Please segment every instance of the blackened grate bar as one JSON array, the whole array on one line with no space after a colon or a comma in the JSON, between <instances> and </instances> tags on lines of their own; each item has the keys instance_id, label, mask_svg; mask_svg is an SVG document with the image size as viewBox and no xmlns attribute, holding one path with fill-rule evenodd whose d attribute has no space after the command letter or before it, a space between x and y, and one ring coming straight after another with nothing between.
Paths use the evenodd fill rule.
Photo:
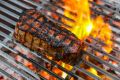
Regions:
<instances>
[{"instance_id":1,"label":"blackened grate bar","mask_svg":"<svg viewBox=\"0 0 120 80\"><path fill-rule=\"evenodd\" d=\"M24 1L18 0L3 0L1 1L0 2L0 11L3 14L0 14L0 18L1 22L0 23L0 27L1 27L11 32L9 35L5 33L0 30L0 36L4 37L4 41L0 40L0 45L1 49L2 47L6 48L12 52L14 53L12 54L18 55L23 57L29 61L30 61L36 66L41 69L45 70L46 71L51 75L52 75L57 78L63 80L61 79L64 79L57 75L53 72L47 69L43 66L37 63L38 62L34 60L30 58L29 58L25 55L21 54L23 53L17 53L19 52L11 48L7 45L6 44L7 41L12 41L12 34L14 31L14 26L16 25L16 21L14 21L14 17L17 21L19 17L23 10L28 9L34 8L38 6L40 7L41 4L32 2L33 1L25 0ZM85 63L87 65L91 66L97 70L97 71L102 73L110 77L114 80L119 80L120 78L117 76L112 74L105 70L104 70L90 62L87 62L87 61L83 59L78 65L74 66L75 71L70 71L67 70L52 60L50 60L46 58L42 55L35 52L31 51L32 54L46 62L47 62L52 65L58 68L69 75L69 78L74 77L79 80L83 80L85 79L75 73L77 72L76 71L79 71L95 79L95 80L99 80L101 79L97 76L91 73L84 69L79 66L81 63ZM15 71L23 77L29 80L30 78L28 76L32 75L31 78L31 79L33 78L38 80L42 79L45 80L45 78L41 76L40 76L29 69L22 64L23 63L17 62L15 61L13 56L9 55L8 53L1 50L0 53L0 61L2 61L4 65L5 64L10 67L13 67L13 65L9 63L8 62L8 61L12 61L13 62L20 67L23 71L27 73L28 74L25 74L22 72ZM92 57L99 62L106 65L107 66L111 68L113 68L113 70L120 72L120 69L113 66L114 65L109 65L107 62L100 59L91 52L87 51L89 52L84 51L85 55L90 55L88 56ZM0 72L4 75L13 79L15 79L12 76L3 70L0 69ZM106 53L106 56L107 54L110 58L119 62L119 58L116 58L116 57ZM29 50L28 49L24 47L20 44L16 42L12 42L20 47L22 47L27 50ZM4 14L3 13L5 13L10 16L13 18L10 18ZM57 22L53 18L54 22L58 23L62 24L59 21ZM90 48L94 49L96 51L98 51L98 49L95 49L94 48L90 46ZM62 13L59 13L60 18L61 17L64 15L60 15ZM120 28L116 27L114 27L118 30ZM104 55L105 54L104 52L100 52ZM11 58L7 58L6 55L9 57L11 56ZM12 25L10 25L6 24L8 23ZM97 46L93 46L96 48L97 48ZM92 44L88 44L86 45L91 45ZM47 10L49 9L43 8ZM59 14L55 12L54 12L54 13ZM101 15L103 15L102 12ZM72 20L70 19L69 19L67 20ZM16 69L16 67L13 68ZM68 77L64 78L67 79L67 78ZM118 51L117 53L119 54ZM104 8L103 6L102 8ZM66 18L65 16L64 18ZM111 17L110 19L112 19ZM118 34L119 36L119 33ZM4 54L1 54L2 53Z\"/></svg>"}]
</instances>

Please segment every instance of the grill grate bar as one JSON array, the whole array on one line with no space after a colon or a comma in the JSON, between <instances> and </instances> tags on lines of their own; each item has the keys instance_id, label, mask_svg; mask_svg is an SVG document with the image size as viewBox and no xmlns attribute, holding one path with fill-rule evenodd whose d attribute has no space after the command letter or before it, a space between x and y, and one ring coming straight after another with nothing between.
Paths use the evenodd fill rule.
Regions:
<instances>
[{"instance_id":1,"label":"grill grate bar","mask_svg":"<svg viewBox=\"0 0 120 80\"><path fill-rule=\"evenodd\" d=\"M4 35L4 32L2 35L7 37L8 39L10 38L6 36L8 35ZM88 75L83 69L82 72L86 73ZM94 78L95 78L95 77L94 76Z\"/></svg>"},{"instance_id":2,"label":"grill grate bar","mask_svg":"<svg viewBox=\"0 0 120 80\"><path fill-rule=\"evenodd\" d=\"M78 78L82 79L81 78L75 75L75 74L68 71L59 65L55 62L46 58L41 55L38 54L31 51L31 53L35 55L40 58L41 58L45 61L49 63L54 64L54 66L58 67L60 69L70 75L74 77ZM11 40L12 40L12 38L6 34L2 32L0 32L1 37L2 36L5 36L6 39ZM21 47L21 45L19 43L18 45ZM28 49L24 47L26 51ZM11 50L13 51L12 48ZM4 45L4 47L5 47L5 46ZM22 47L23 47L23 46L22 45ZM6 48L7 48L7 47L6 46Z\"/></svg>"},{"instance_id":3,"label":"grill grate bar","mask_svg":"<svg viewBox=\"0 0 120 80\"><path fill-rule=\"evenodd\" d=\"M2 0L0 3L1 4L10 8L20 13L22 13L23 10L9 3L4 1L5 0Z\"/></svg>"},{"instance_id":4,"label":"grill grate bar","mask_svg":"<svg viewBox=\"0 0 120 80\"><path fill-rule=\"evenodd\" d=\"M23 7L27 9L29 9L34 8L30 6L25 4L26 3L23 3L17 0L14 1L12 0L9 1L11 2L18 5Z\"/></svg>"},{"instance_id":5,"label":"grill grate bar","mask_svg":"<svg viewBox=\"0 0 120 80\"><path fill-rule=\"evenodd\" d=\"M96 60L97 61L108 66L109 67L110 67L114 70L120 72L120 69L116 67L105 61L99 58L92 53L91 53L87 51L85 52L83 53L85 53Z\"/></svg>"},{"instance_id":6,"label":"grill grate bar","mask_svg":"<svg viewBox=\"0 0 120 80\"><path fill-rule=\"evenodd\" d=\"M40 80L38 75L34 73L28 68L24 66L24 65L17 61L12 57L6 53L2 51L0 51L0 53L3 53L1 54L0 55L9 61L15 64L20 68L28 73L33 76L38 80Z\"/></svg>"},{"instance_id":7,"label":"grill grate bar","mask_svg":"<svg viewBox=\"0 0 120 80\"><path fill-rule=\"evenodd\" d=\"M110 54L109 54L102 50L98 49L95 45L91 44L87 43L89 42L83 42L90 47L93 47L91 48L107 56L111 59L115 61L120 62L120 59L119 59L115 57Z\"/></svg>"},{"instance_id":8,"label":"grill grate bar","mask_svg":"<svg viewBox=\"0 0 120 80\"><path fill-rule=\"evenodd\" d=\"M119 37L120 37L120 30L116 29L117 28L112 27L112 30L115 35Z\"/></svg>"},{"instance_id":9,"label":"grill grate bar","mask_svg":"<svg viewBox=\"0 0 120 80\"><path fill-rule=\"evenodd\" d=\"M37 6L40 6L41 4L38 4L33 2L33 3L29 1L24 1L28 3L31 3L33 5L37 7ZM45 1L42 1L50 4L51 6L56 6L50 3ZM114 31L114 33L118 36L120 35L119 32L117 33ZM62 12L62 14L59 15L62 15L63 18L65 18L66 16L64 16L62 15L63 13L62 11L59 11L59 12ZM49 11L49 9L45 8L47 10ZM56 14L58 13L57 11L55 12ZM70 21L74 21L70 19ZM54 21L59 23L58 21ZM61 23L60 24L62 24L65 25L65 24ZM67 26L70 27L69 25L66 25ZM69 19L67 18L68 21ZM53 20L53 19L51 18ZM37 6L36 6L37 5ZM52 12L53 12L53 11ZM113 27L114 28L114 27ZM118 28L118 27L117 27Z\"/></svg>"},{"instance_id":10,"label":"grill grate bar","mask_svg":"<svg viewBox=\"0 0 120 80\"><path fill-rule=\"evenodd\" d=\"M117 41L113 41L118 43L120 42ZM6 13L7 13L7 12L6 11Z\"/></svg>"},{"instance_id":11,"label":"grill grate bar","mask_svg":"<svg viewBox=\"0 0 120 80\"><path fill-rule=\"evenodd\" d=\"M63 68L60 66L59 66L54 62L53 61L51 62L50 60L48 61L52 63L52 64L56 64L55 66L56 66L62 70L68 73L71 74L71 75L76 77L77 76L73 75L73 73L71 73L65 70L63 70L65 68ZM5 37L6 39L11 40L12 40L12 38L6 34L2 32L0 32L0 35ZM13 32L12 30L11 32ZM8 26L7 25L7 27L8 27ZM22 45L22 47L23 47L23 46Z\"/></svg>"},{"instance_id":12,"label":"grill grate bar","mask_svg":"<svg viewBox=\"0 0 120 80\"><path fill-rule=\"evenodd\" d=\"M33 72L30 71L29 69L24 68L25 66L23 67L23 65L16 64L18 66L19 65L19 68L21 67L22 68L22 73L21 70L20 70L14 66L6 61L6 60L3 61L2 64L4 64L5 63L5 65L6 65L14 70L13 71L18 72L18 74L19 74L24 77L28 80L32 79L33 80L34 78L32 78L31 76L28 75L28 74L26 74L27 71L28 73L32 74L32 76L35 75ZM14 62L15 60L12 57L7 55L7 53L2 54L4 52L0 51L2 53L0 55L6 58L6 59L8 59L8 61L11 61ZM37 77L37 80L40 80L39 77ZM26 72L23 72L23 70L26 71ZM2 59L2 57L0 59ZM1 62L2 60L0 60ZM30 72L28 72L29 70ZM6 63L5 63L6 62ZM35 76L36 77L36 76Z\"/></svg>"},{"instance_id":13,"label":"grill grate bar","mask_svg":"<svg viewBox=\"0 0 120 80\"><path fill-rule=\"evenodd\" d=\"M81 71L86 74L96 79L98 79L98 77L94 77L96 76L91 73L82 69L83 70L76 68L80 71ZM78 79L83 80L82 78L78 77L77 76ZM8 48L6 47L8 46L5 46L3 43L2 45L4 45L4 47ZM12 52L13 50L9 48ZM52 63L53 63L53 62L52 61ZM87 72L89 73L86 73Z\"/></svg>"},{"instance_id":14,"label":"grill grate bar","mask_svg":"<svg viewBox=\"0 0 120 80\"><path fill-rule=\"evenodd\" d=\"M19 8L15 6L14 7L11 3L15 3L14 4L24 7L25 9L29 8L27 9L32 8L34 8L30 6L25 4L23 0L22 2L17 0L18 1L13 2L15 1L11 0L11 1L5 2L6 1L1 1L0 5L1 4L4 5L8 7L10 6L11 10L15 10L16 12L21 13L23 11L22 8ZM50 63L51 64L55 64L53 65L59 68L63 71L70 75L75 77L79 79L83 79L82 78L76 75L75 76L75 72L73 73L68 71L59 65L54 62L53 60L49 60L49 59L43 57L42 55L31 51L31 53L35 55L40 58L41 58L45 61ZM95 65L89 62L85 62L84 60L84 64L85 63L88 65L93 67L102 73L111 77L116 80L119 80L119 78L115 76L111 76L111 74L101 69L97 69ZM94 78L97 80L99 79L97 76L93 75L87 71L84 71L86 70L79 68L81 67L74 67L77 69L82 70L79 72L82 72L88 75L89 76L93 77ZM15 26L16 22L14 20L14 23L9 22L12 20L10 19L4 15L2 15L4 14L0 15L0 19L1 17L3 21L4 19L5 21L10 23L11 24ZM10 28L6 25L2 23L0 23L0 27L4 28L9 31L12 32L13 32L13 29L12 28L8 29ZM8 40L12 40L11 36L9 36L6 34L2 32L0 32L0 35L4 37ZM6 48L11 50L12 52L16 53L16 51L15 51L7 46L8 45L4 45L2 41L0 41L0 45L4 46ZM19 54L17 54L22 56L27 59L29 60L27 61L31 60L34 64L35 63L36 67L37 66L41 66L37 64L36 61L34 62L34 60L32 60L23 55ZM3 7L1 7L5 9L2 10L2 12L8 13L6 12L11 12L5 8ZM24 1L27 2L31 4L36 6L36 3L33 3L27 0ZM16 14L17 16L17 17L14 18L17 18L18 20L18 15L18 14L12 12L12 13L8 15L14 16L13 17L15 16L11 15L12 14ZM119 70L120 72L120 70L113 67L109 65L106 66L111 67L115 69L115 70ZM109 58L113 58L113 59L118 61L118 59L112 57L115 57L113 56ZM15 44L16 44L23 47L23 46L18 43L15 42ZM105 63L100 60L98 61L104 64L107 64ZM97 56L95 56L94 59L97 59ZM28 73L30 74L29 70ZM27 69L24 67L23 67L23 68ZM38 76L35 77L38 78ZM8 2L12 2L10 3ZM26 47L25 49L27 49ZM88 53L87 55L89 55ZM22 6L23 5L25 6ZM86 73L87 72L89 73Z\"/></svg>"},{"instance_id":15,"label":"grill grate bar","mask_svg":"<svg viewBox=\"0 0 120 80\"><path fill-rule=\"evenodd\" d=\"M5 46L5 42L4 44L0 39L0 45L1 45L14 53L18 55L31 62L39 69L41 70L42 69L47 72L59 79L62 80L64 79L58 76L57 75L46 68L39 64L34 60L30 58L27 58L27 56L23 54L18 51L16 51L6 45Z\"/></svg>"},{"instance_id":16,"label":"grill grate bar","mask_svg":"<svg viewBox=\"0 0 120 80\"><path fill-rule=\"evenodd\" d=\"M96 6L106 10L116 14L120 16L120 13L114 10L103 5L100 5L94 2L90 1L89 0L90 3Z\"/></svg>"},{"instance_id":17,"label":"grill grate bar","mask_svg":"<svg viewBox=\"0 0 120 80\"><path fill-rule=\"evenodd\" d=\"M110 25L118 29L120 29L119 26L118 26L114 24L113 23L114 20L120 21L119 20L111 16L110 16L104 12L101 12L96 9L92 8L90 9L93 11L95 11L93 12L100 15L107 16L109 18L110 18L108 22Z\"/></svg>"},{"instance_id":18,"label":"grill grate bar","mask_svg":"<svg viewBox=\"0 0 120 80\"><path fill-rule=\"evenodd\" d=\"M19 19L19 16L9 10L6 9L2 7L0 7L0 9L1 11L6 13L17 19Z\"/></svg>"},{"instance_id":19,"label":"grill grate bar","mask_svg":"<svg viewBox=\"0 0 120 80\"><path fill-rule=\"evenodd\" d=\"M4 58L0 56L0 62L5 65L11 69L16 72L23 77L28 80L34 80L34 78L33 78L29 75L24 72L11 64L4 59Z\"/></svg>"},{"instance_id":20,"label":"grill grate bar","mask_svg":"<svg viewBox=\"0 0 120 80\"><path fill-rule=\"evenodd\" d=\"M2 75L9 78L9 80L18 80L12 76L0 68L0 75Z\"/></svg>"},{"instance_id":21,"label":"grill grate bar","mask_svg":"<svg viewBox=\"0 0 120 80\"><path fill-rule=\"evenodd\" d=\"M93 9L91 10L98 14L106 16L110 18L110 22L107 22L114 27L118 28L119 29L120 29L117 25L113 24L112 20L113 22L113 20L118 21L120 20L114 16L110 16L104 12L101 12L96 9L95 8L97 7L93 8L95 7L90 8ZM94 2L89 1L90 3L98 7L106 10L110 12L112 11L112 12L116 13L116 11L112 10L111 8L107 8L107 7L103 5L99 5ZM50 2L42 0L41 2L43 2L43 5L45 3L49 5L52 5L50 6L49 7L53 6L56 7L55 5L53 4L55 3L51 4ZM62 15L64 10L66 10L61 6L59 6L59 8L57 7L59 9L61 13L62 11ZM120 13L119 14L117 13L118 16ZM73 19L72 21L74 21ZM39 3L39 5L40 5L40 4ZM68 20L69 20L69 19L68 18Z\"/></svg>"},{"instance_id":22,"label":"grill grate bar","mask_svg":"<svg viewBox=\"0 0 120 80\"><path fill-rule=\"evenodd\" d=\"M102 44L105 45L105 43L98 39L96 39L91 36L90 37L91 39L95 41L100 43L102 46ZM120 54L120 51L117 49L113 48L113 50L112 51L117 53L115 54Z\"/></svg>"},{"instance_id":23,"label":"grill grate bar","mask_svg":"<svg viewBox=\"0 0 120 80\"><path fill-rule=\"evenodd\" d=\"M77 65L73 68L75 68L79 71L84 73L89 76L90 76L96 80L100 80L101 79L92 73L88 71L83 68L80 68L79 65Z\"/></svg>"},{"instance_id":24,"label":"grill grate bar","mask_svg":"<svg viewBox=\"0 0 120 80\"><path fill-rule=\"evenodd\" d=\"M44 10L48 10L50 12L57 14L58 16L63 18L72 22L74 22L74 20L69 18L63 14L63 11L59 10L58 10L55 11L50 8L43 5L44 6L42 9L44 8ZM56 7L57 10L58 8L59 7L57 7L51 3L47 1L42 0L43 4L45 4L45 3L50 6L52 7ZM43 6L40 4L36 5L39 7L39 6Z\"/></svg>"},{"instance_id":25,"label":"grill grate bar","mask_svg":"<svg viewBox=\"0 0 120 80\"><path fill-rule=\"evenodd\" d=\"M100 72L104 74L109 76L110 77L114 80L119 80L119 78L115 76L114 75L107 72L93 64L87 61L83 60L84 62L85 63L90 66L93 67Z\"/></svg>"},{"instance_id":26,"label":"grill grate bar","mask_svg":"<svg viewBox=\"0 0 120 80\"><path fill-rule=\"evenodd\" d=\"M92 57L94 57L94 59L98 60L99 62L109 65L109 67L110 67L120 72L120 70L116 68L114 66L112 66L106 62L107 62L103 61L96 56L94 56L91 54L90 53L86 53ZM82 71L83 72L90 76L92 75L92 77L94 77L95 79L98 79L98 78L95 78L95 76L88 72L87 74L86 71L83 70L83 69L80 69L77 67L77 69L79 69L79 71ZM7 39L8 36L7 35L4 35L2 34L3 36L6 36ZM9 38L8 38L9 39ZM11 39L10 39L11 40ZM75 67L76 68L76 67Z\"/></svg>"},{"instance_id":27,"label":"grill grate bar","mask_svg":"<svg viewBox=\"0 0 120 80\"><path fill-rule=\"evenodd\" d=\"M14 31L13 29L2 23L0 23L0 27L1 27L11 32Z\"/></svg>"},{"instance_id":28,"label":"grill grate bar","mask_svg":"<svg viewBox=\"0 0 120 80\"><path fill-rule=\"evenodd\" d=\"M120 41L119 41L112 39L112 41L114 41L116 43L118 44L116 45L120 45Z\"/></svg>"},{"instance_id":29,"label":"grill grate bar","mask_svg":"<svg viewBox=\"0 0 120 80\"><path fill-rule=\"evenodd\" d=\"M57 14L58 16L65 18L66 20L73 21L74 22L75 21L63 15L64 15L57 11L52 11L53 10L47 7L46 7L43 5L42 4L38 4L33 2L34 4L33 5L35 5L36 4L36 7L38 7L39 10L39 6L41 8L42 5L42 9L40 9L44 11L44 10L47 10L48 12L51 12ZM42 12L42 14L49 18L50 20L60 25L67 26L67 27L72 27L68 25L63 23L62 21L59 21L51 17L51 16L48 16L45 12ZM47 3L46 1L43 1L44 3ZM30 3L30 1L26 1L27 2ZM32 1L31 1L32 2Z\"/></svg>"},{"instance_id":30,"label":"grill grate bar","mask_svg":"<svg viewBox=\"0 0 120 80\"><path fill-rule=\"evenodd\" d=\"M16 24L16 22L3 15L0 14L0 18L8 22L13 23L11 24L15 26Z\"/></svg>"},{"instance_id":31,"label":"grill grate bar","mask_svg":"<svg viewBox=\"0 0 120 80\"><path fill-rule=\"evenodd\" d=\"M3 36L8 36L4 38L7 38L5 39L12 40L12 38L6 34L2 32L0 32L0 35Z\"/></svg>"},{"instance_id":32,"label":"grill grate bar","mask_svg":"<svg viewBox=\"0 0 120 80\"><path fill-rule=\"evenodd\" d=\"M106 63L100 59L98 60L97 56L93 58L99 61L99 62L101 62L101 63ZM116 70L117 69L118 71L120 71L119 69L115 68L112 66L112 67L107 64L107 66L111 67L111 68L114 68ZM83 69L82 70L78 70L83 72L86 73L86 71L85 71ZM4 36L6 36L6 38L9 36L1 34ZM88 74L86 74L90 76L90 73L88 72ZM95 76L93 76L91 73L92 77L94 77L95 78ZM89 54L90 55L90 54ZM91 54L92 55L92 54ZM78 68L77 68L78 69ZM96 79L97 79L97 78Z\"/></svg>"}]
</instances>

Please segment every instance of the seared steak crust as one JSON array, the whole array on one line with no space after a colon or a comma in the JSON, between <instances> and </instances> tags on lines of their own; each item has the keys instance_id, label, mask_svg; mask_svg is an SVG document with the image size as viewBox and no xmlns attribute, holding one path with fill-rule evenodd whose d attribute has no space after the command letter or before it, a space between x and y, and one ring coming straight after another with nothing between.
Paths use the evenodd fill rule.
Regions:
<instances>
[{"instance_id":1,"label":"seared steak crust","mask_svg":"<svg viewBox=\"0 0 120 80\"><path fill-rule=\"evenodd\" d=\"M81 58L82 53L80 53L80 51L82 47L82 42L72 33L66 29L62 27L61 27L56 24L52 22L42 14L38 11L34 9L30 9L23 12L15 28L14 37L16 40L25 46L31 49L32 50L39 52L42 54L48 55L53 57L53 59L57 60L61 60L67 63L69 63L73 65L76 60Z\"/></svg>"}]
</instances>

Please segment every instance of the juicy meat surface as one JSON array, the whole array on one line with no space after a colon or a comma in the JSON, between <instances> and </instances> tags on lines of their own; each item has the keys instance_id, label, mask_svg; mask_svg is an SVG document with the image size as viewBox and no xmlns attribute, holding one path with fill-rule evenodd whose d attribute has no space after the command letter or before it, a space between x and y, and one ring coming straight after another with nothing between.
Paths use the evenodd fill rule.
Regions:
<instances>
[{"instance_id":1,"label":"juicy meat surface","mask_svg":"<svg viewBox=\"0 0 120 80\"><path fill-rule=\"evenodd\" d=\"M41 12L34 9L32 9L24 11L20 17L20 18L16 25L14 35L15 40L32 50L36 51L42 54L48 55L53 57L53 59L58 60L62 60L67 63L74 64L76 60L80 59L82 55L82 53L80 53L82 47L82 42L72 33L68 30L64 28L59 26L56 24L52 22L42 14L41 13Z\"/></svg>"}]
</instances>

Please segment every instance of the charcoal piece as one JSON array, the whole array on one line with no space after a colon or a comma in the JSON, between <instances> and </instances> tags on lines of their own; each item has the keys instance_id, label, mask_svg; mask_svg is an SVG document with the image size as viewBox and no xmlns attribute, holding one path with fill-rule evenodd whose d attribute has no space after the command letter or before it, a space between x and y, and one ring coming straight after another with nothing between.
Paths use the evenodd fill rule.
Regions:
<instances>
[{"instance_id":1,"label":"charcoal piece","mask_svg":"<svg viewBox=\"0 0 120 80\"><path fill-rule=\"evenodd\" d=\"M40 53L41 54L45 55L52 56L54 60L61 60L66 63L73 65L82 57L82 53L80 52L83 47L82 42L72 33L68 30L52 22L41 13L41 12L34 9L30 9L23 12L19 20L16 25L14 35L14 39L18 42L32 50Z\"/></svg>"}]
</instances>

